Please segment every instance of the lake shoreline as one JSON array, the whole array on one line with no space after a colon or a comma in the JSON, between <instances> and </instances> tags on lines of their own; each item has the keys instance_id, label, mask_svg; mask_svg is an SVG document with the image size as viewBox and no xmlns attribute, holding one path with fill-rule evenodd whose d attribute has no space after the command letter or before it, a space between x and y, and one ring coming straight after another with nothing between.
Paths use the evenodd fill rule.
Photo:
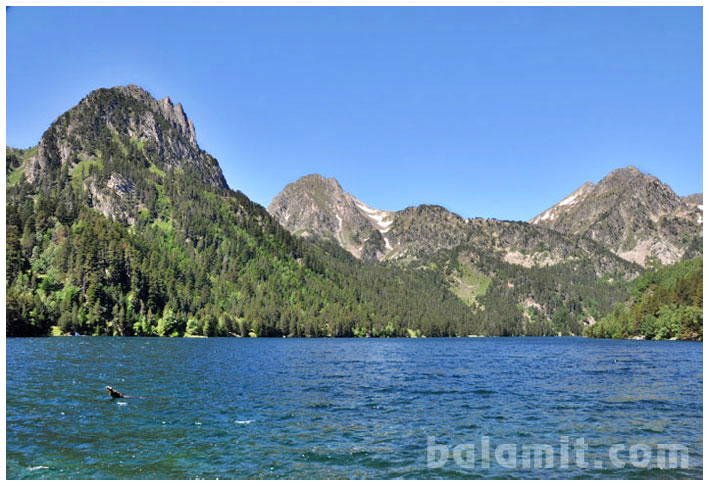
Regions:
<instances>
[{"instance_id":1,"label":"lake shoreline","mask_svg":"<svg viewBox=\"0 0 709 486\"><path fill-rule=\"evenodd\" d=\"M625 338L598 338L587 336L418 336L414 337L408 336L369 336L365 337L349 336L240 336L236 335L224 336L200 336L196 335L182 336L129 336L81 335L77 336L66 334L61 335L31 336L7 336L6 339L47 338L92 337L127 338L135 338L196 339L212 339L216 338L235 339L244 339L248 340L259 339L275 340L282 339L329 339L336 340L349 339L362 340L371 339L375 340L398 339L487 339L495 338L514 339L552 338L556 339L581 338L593 341L602 340L615 341L682 342L695 342L702 343L704 340L671 338L669 339L648 339L635 337Z\"/></svg>"}]
</instances>

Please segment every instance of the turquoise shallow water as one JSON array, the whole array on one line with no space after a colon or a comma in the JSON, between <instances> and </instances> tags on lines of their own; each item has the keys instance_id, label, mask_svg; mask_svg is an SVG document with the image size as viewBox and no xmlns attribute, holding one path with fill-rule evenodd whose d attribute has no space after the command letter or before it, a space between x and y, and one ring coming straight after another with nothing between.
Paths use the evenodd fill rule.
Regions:
<instances>
[{"instance_id":1,"label":"turquoise shallow water","mask_svg":"<svg viewBox=\"0 0 709 486\"><path fill-rule=\"evenodd\" d=\"M8 479L29 478L83 479L98 478L223 478L702 478L702 347L700 343L592 340L575 338L391 339L187 339L79 337L7 339L6 470ZM630 465L629 447L642 443L656 456L657 444L677 443L687 447L688 468L658 469L654 457L649 468ZM553 447L552 467L523 467L521 448L543 443ZM584 460L592 467L582 468L572 462L562 469L562 436L573 446L578 439L585 440ZM503 443L517 446L516 467L494 460ZM476 449L472 463L463 450L461 465L453 459L453 447L471 443ZM618 456L627 463L622 467L611 466L608 449L613 443L627 446ZM109 399L105 384L139 398ZM482 464L482 440L490 442L490 464ZM427 451L430 439L449 450L449 459L443 462L441 447Z\"/></svg>"}]
</instances>

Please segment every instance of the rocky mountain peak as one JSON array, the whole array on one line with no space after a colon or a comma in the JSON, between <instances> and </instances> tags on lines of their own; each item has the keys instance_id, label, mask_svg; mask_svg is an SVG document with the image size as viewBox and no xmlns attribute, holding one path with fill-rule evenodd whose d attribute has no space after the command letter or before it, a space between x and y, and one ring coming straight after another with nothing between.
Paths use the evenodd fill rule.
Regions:
<instances>
[{"instance_id":1,"label":"rocky mountain peak","mask_svg":"<svg viewBox=\"0 0 709 486\"><path fill-rule=\"evenodd\" d=\"M152 99L152 97L149 92L148 92L141 87L134 84L129 84L124 86L117 86L111 89L114 89L120 91L139 100L143 101L147 100ZM98 91L97 89L91 93Z\"/></svg>"},{"instance_id":2,"label":"rocky mountain peak","mask_svg":"<svg viewBox=\"0 0 709 486\"><path fill-rule=\"evenodd\" d=\"M661 197L666 200L665 203L680 205L680 199L669 186L660 181L658 178L648 173L644 173L638 169L632 166L614 170L600 181L598 185L602 189L611 187L636 193L653 194L657 197Z\"/></svg>"},{"instance_id":3,"label":"rocky mountain peak","mask_svg":"<svg viewBox=\"0 0 709 486\"><path fill-rule=\"evenodd\" d=\"M644 174L641 170L636 167L632 165L627 165L626 167L615 169L608 174L604 179L609 178L618 177L631 178L644 177L650 174Z\"/></svg>"},{"instance_id":4,"label":"rocky mountain peak","mask_svg":"<svg viewBox=\"0 0 709 486\"><path fill-rule=\"evenodd\" d=\"M309 174L286 186L272 201L268 208L269 213L277 219L281 225L293 233L307 237L332 239L358 258L381 258L393 248L386 236L393 219L393 213L372 208L345 191L335 178L327 178L318 174Z\"/></svg>"},{"instance_id":5,"label":"rocky mountain peak","mask_svg":"<svg viewBox=\"0 0 709 486\"><path fill-rule=\"evenodd\" d=\"M701 239L701 214L696 213L701 210L687 204L668 186L652 175L644 173L635 167L629 166L611 172L597 184L586 183L561 201L532 219L530 223L544 226L566 234L584 236L604 244L619 256L642 265L651 257L657 257L662 263L672 263L696 254L698 243Z\"/></svg>"},{"instance_id":6,"label":"rocky mountain peak","mask_svg":"<svg viewBox=\"0 0 709 486\"><path fill-rule=\"evenodd\" d=\"M93 207L109 217L133 224L141 208L152 206L157 197L151 185L145 183L147 172L156 178L155 183L162 185L177 173L187 174L196 181L224 190L227 185L217 161L198 147L194 126L187 116L181 104L176 105L167 97L159 101L136 84L92 91L74 107L58 117L43 134L36 149L29 150L22 157L21 171L27 181L42 191L60 179L68 177L72 185L84 192Z\"/></svg>"},{"instance_id":7,"label":"rocky mountain peak","mask_svg":"<svg viewBox=\"0 0 709 486\"><path fill-rule=\"evenodd\" d=\"M341 186L336 178L332 177L328 178L316 173L314 173L302 177L294 184L314 187L318 185L333 191L340 192L340 191L344 192Z\"/></svg>"},{"instance_id":8,"label":"rocky mountain peak","mask_svg":"<svg viewBox=\"0 0 709 486\"><path fill-rule=\"evenodd\" d=\"M136 84L92 91L76 106L59 117L41 137L36 155L29 160L25 167L25 175L29 183L40 183L47 171L66 166L71 170L82 161L96 161L115 156L114 151L119 150L124 154L131 152L131 147L136 148L160 170L175 169L192 169L206 183L225 188L226 182L216 161L198 147L193 124L186 115L181 104L174 105L168 96L160 102Z\"/></svg>"}]
</instances>

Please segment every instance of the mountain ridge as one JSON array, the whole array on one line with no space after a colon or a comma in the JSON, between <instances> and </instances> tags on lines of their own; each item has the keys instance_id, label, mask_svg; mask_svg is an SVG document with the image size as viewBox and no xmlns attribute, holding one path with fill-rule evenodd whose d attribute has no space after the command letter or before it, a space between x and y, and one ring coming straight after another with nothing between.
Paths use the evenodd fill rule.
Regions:
<instances>
[{"instance_id":1,"label":"mountain ridge","mask_svg":"<svg viewBox=\"0 0 709 486\"><path fill-rule=\"evenodd\" d=\"M696 256L701 245L701 226L703 219L702 193L683 197L677 196L668 185L632 166L613 170L598 183L586 182L558 203L526 222L533 225L553 229L562 234L585 237L597 241L621 257L641 265L646 265L648 257L656 257L663 263L671 263ZM401 224L397 224L397 220L410 218L412 214L426 215L429 225L435 220L457 221L458 226L462 227L483 218L464 218L439 205L426 204L408 207L398 211L383 211L367 206L369 211L385 215L387 224L381 238L377 242L376 251L366 252L356 246L361 241L356 237L349 239L336 234L334 223L347 216L337 212L338 207L326 198L310 208L299 207L299 218L284 217L294 206L298 208L298 199L309 199L311 190L305 181L316 178L331 181L337 189L337 197L362 204L356 197L345 191L335 178L326 179L318 174L311 174L289 184L273 200L268 208L269 212L291 232L317 238L331 238L358 258L375 258L379 260L401 257L407 253L407 246L402 247ZM589 223L583 228L559 224L557 218L566 220L565 212L576 207L589 196L610 186L615 189L602 209L609 212L617 204L618 200L625 201L629 198L628 191L620 191L618 187L626 188L637 183L645 186L644 224L660 234L654 241L633 241L639 236L632 233L617 235L623 241L613 241L614 235L602 234L597 225ZM463 236L446 232L447 240L431 230L428 235L437 240L436 248L449 248L462 243ZM309 223L324 211L330 211L329 231ZM656 206L662 202L667 206L657 214L650 214L650 208ZM616 226L634 225L622 219ZM359 231L368 226L360 220L358 224ZM369 223L375 229L383 229Z\"/></svg>"}]
</instances>

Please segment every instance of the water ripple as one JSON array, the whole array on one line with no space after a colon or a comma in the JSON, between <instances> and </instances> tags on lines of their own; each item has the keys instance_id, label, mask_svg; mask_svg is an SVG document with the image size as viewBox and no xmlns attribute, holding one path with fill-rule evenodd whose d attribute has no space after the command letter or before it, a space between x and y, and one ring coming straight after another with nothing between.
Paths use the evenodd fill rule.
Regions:
<instances>
[{"instance_id":1,"label":"water ripple","mask_svg":"<svg viewBox=\"0 0 709 486\"><path fill-rule=\"evenodd\" d=\"M6 476L11 479L487 479L550 478L633 479L702 478L702 348L700 343L587 340L576 338L395 339L369 340L339 339L219 339L83 338L7 339L6 414ZM558 444L561 436L586 439L592 460L608 460L607 448L616 443L653 445L677 442L690 447L689 469L632 468L506 469L498 465L466 470L451 460L442 468L427 468L427 437L435 435L437 443L451 445L478 443L485 436L494 444ZM104 391L107 383L138 399L111 400Z\"/></svg>"}]
</instances>

